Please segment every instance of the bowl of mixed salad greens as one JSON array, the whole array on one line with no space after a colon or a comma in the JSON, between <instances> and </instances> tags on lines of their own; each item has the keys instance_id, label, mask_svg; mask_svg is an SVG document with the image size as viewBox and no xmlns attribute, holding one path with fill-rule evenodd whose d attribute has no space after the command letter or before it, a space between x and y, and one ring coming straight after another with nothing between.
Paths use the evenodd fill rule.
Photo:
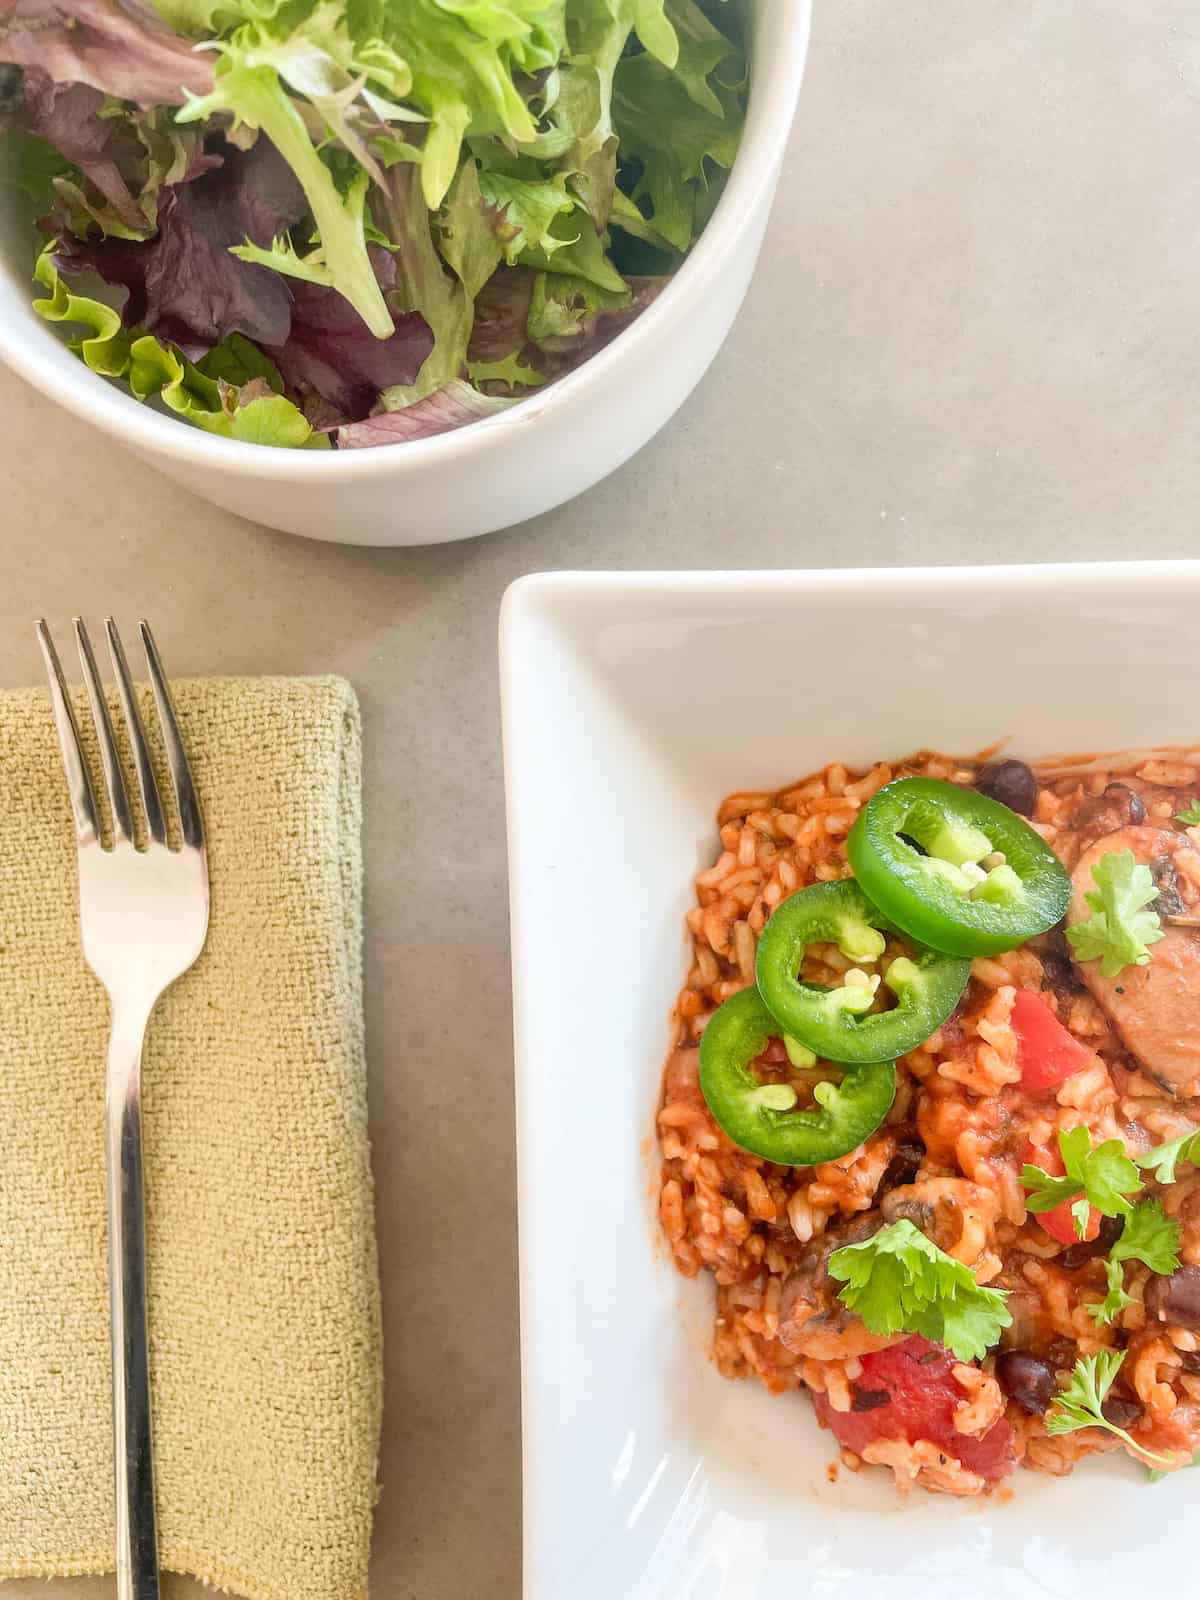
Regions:
<instances>
[{"instance_id":1,"label":"bowl of mixed salad greens","mask_svg":"<svg viewBox=\"0 0 1200 1600\"><path fill-rule=\"evenodd\" d=\"M715 354L742 300L758 253L802 73L808 30L807 0L298 0L0 0L0 356L47 393L215 504L292 532L353 543L426 543L478 534L542 511L586 487L638 449L678 406Z\"/></svg>"}]
</instances>

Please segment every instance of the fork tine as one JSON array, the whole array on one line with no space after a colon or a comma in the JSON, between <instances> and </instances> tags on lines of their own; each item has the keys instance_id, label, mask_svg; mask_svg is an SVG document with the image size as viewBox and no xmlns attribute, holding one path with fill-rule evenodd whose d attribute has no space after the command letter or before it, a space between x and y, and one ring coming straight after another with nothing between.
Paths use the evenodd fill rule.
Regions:
<instances>
[{"instance_id":1,"label":"fork tine","mask_svg":"<svg viewBox=\"0 0 1200 1600\"><path fill-rule=\"evenodd\" d=\"M168 841L159 793L124 651L115 623L111 617L104 622L117 682L118 691L133 752L148 831L152 841L163 846Z\"/></svg>"},{"instance_id":2,"label":"fork tine","mask_svg":"<svg viewBox=\"0 0 1200 1600\"><path fill-rule=\"evenodd\" d=\"M143 618L139 626L180 815L181 832L185 847L202 848L204 844L202 815L183 739L179 727L168 684L154 638L148 623Z\"/></svg>"},{"instance_id":3,"label":"fork tine","mask_svg":"<svg viewBox=\"0 0 1200 1600\"><path fill-rule=\"evenodd\" d=\"M79 845L89 844L99 839L100 833L94 797L81 747L78 727L66 686L59 658L45 620L36 623L37 636L46 667L56 727L60 744Z\"/></svg>"},{"instance_id":4,"label":"fork tine","mask_svg":"<svg viewBox=\"0 0 1200 1600\"><path fill-rule=\"evenodd\" d=\"M113 816L114 834L117 842L133 842L134 833L128 793L118 756L106 699L101 684L89 635L81 619L75 617L74 624L78 650L99 745L103 769Z\"/></svg>"}]
</instances>

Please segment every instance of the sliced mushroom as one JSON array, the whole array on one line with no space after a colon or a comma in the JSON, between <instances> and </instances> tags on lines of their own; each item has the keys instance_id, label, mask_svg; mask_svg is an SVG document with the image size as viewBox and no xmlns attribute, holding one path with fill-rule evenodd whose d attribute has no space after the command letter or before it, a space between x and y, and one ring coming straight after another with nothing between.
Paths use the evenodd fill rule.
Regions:
<instances>
[{"instance_id":1,"label":"sliced mushroom","mask_svg":"<svg viewBox=\"0 0 1200 1600\"><path fill-rule=\"evenodd\" d=\"M1149 1076L1174 1095L1188 1096L1200 1092L1200 928L1176 924L1172 918L1164 926L1162 939L1150 946L1147 965L1129 965L1112 978L1102 977L1098 960L1078 962L1080 975L1114 1025L1126 1047ZM1184 903L1179 887L1200 882L1200 853L1184 833L1150 826L1127 826L1105 836L1083 853L1073 873L1075 892L1067 920L1069 927L1089 919L1094 913L1085 896L1095 888L1091 869L1107 854L1129 850L1139 862L1149 867L1157 882L1167 884L1191 918L1200 908Z\"/></svg>"}]
</instances>

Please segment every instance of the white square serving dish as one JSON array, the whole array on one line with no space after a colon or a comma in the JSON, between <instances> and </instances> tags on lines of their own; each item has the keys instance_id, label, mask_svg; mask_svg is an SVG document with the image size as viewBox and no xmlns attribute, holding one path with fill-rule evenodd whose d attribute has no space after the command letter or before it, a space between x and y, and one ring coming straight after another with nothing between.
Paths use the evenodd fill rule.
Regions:
<instances>
[{"instance_id":1,"label":"white square serving dish","mask_svg":"<svg viewBox=\"0 0 1200 1600\"><path fill-rule=\"evenodd\" d=\"M526 1600L924 1600L943 1594L965 1600L1127 1600L1130 1593L1188 1593L1193 1565L1186 1509L1200 1491L1200 1472L1151 1485L1135 1463L1097 1458L1063 1481L1019 1471L1010 1496L962 1502L917 1492L901 1500L884 1473L825 1478L836 1449L804 1400L721 1379L709 1359L712 1282L680 1279L657 1235L653 1118L673 999L687 966L683 919L696 871L715 857L715 808L732 789L778 787L834 758L855 766L928 746L965 754L1006 738L1011 753L1030 756L1185 744L1200 735L1200 654L1195 645L1200 563L772 573L562 574L524 579L505 598L501 643L513 935L523 1359Z\"/></svg>"}]
</instances>

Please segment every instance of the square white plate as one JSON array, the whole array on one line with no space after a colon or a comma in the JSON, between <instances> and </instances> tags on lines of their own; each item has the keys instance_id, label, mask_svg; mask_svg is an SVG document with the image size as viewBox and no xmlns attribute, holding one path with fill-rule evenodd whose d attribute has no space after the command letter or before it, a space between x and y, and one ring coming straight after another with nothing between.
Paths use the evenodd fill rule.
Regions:
<instances>
[{"instance_id":1,"label":"square white plate","mask_svg":"<svg viewBox=\"0 0 1200 1600\"><path fill-rule=\"evenodd\" d=\"M501 628L515 997L524 1407L525 1600L926 1600L944 1593L966 1600L1128 1600L1130 1593L1190 1593L1194 1566L1186 1510L1200 1491L1200 1471L1152 1486L1132 1461L1094 1460L1063 1481L1019 1471L1012 1499L959 1502L918 1492L902 1501L884 1474L824 1476L835 1449L802 1396L770 1397L754 1383L721 1380L709 1358L712 1282L682 1280L658 1240L653 1115L669 1035L668 1014L687 964L683 921L696 871L716 858L716 805L734 788L775 788L835 758L856 766L928 746L963 754L1008 737L1014 755L1112 750L1192 741L1200 734L1199 563L744 574L562 574L525 579L507 594Z\"/></svg>"}]
</instances>

